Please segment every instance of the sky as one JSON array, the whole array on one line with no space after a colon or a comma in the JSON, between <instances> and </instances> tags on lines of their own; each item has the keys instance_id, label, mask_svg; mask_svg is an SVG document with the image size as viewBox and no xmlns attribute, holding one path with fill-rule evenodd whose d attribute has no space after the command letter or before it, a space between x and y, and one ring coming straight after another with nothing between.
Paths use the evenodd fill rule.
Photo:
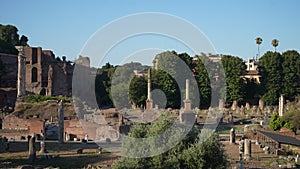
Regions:
<instances>
[{"instance_id":1,"label":"sky","mask_svg":"<svg viewBox=\"0 0 300 169\"><path fill-rule=\"evenodd\" d=\"M18 29L20 35L26 35L29 39L29 46L39 46L43 48L52 50L56 56L66 56L70 60L75 60L82 52L89 39L98 31L122 17L138 13L151 12L169 14L180 18L192 24L200 30L214 47L216 53L221 54L228 54L241 57L245 60L254 57L257 53L257 46L255 42L255 37L260 37L264 40L261 46L261 52L262 54L269 50L274 50L271 44L272 39L276 38L280 41L276 51L282 52L292 49L300 51L300 29L299 14L300 1L296 0L250 0L246 1L234 0L208 0L204 1L198 0L191 1L165 0L161 1L157 0L122 0L118 1L114 0L89 0L85 1L75 0L51 0L46 1L28 0L24 1L16 0L0 0L0 24L6 25L7 24L15 25ZM194 55L183 44L175 40L161 36L153 36L145 35L141 41L138 37L132 37L127 43L118 46L108 53L107 57L98 63L100 65L110 61L113 64L118 64L134 55L145 55L166 50L174 50L180 53L185 52ZM106 43L107 39L100 39L98 46ZM141 46L138 48L131 48L127 46ZM148 60L152 60L152 56L147 56ZM140 42L148 42L143 45Z\"/></svg>"}]
</instances>

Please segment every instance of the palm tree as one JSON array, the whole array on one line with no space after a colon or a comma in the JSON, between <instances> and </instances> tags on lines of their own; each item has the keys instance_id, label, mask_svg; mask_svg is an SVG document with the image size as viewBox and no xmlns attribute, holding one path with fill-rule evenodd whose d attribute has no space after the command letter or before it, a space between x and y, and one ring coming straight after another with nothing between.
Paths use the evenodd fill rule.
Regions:
<instances>
[{"instance_id":1,"label":"palm tree","mask_svg":"<svg viewBox=\"0 0 300 169\"><path fill-rule=\"evenodd\" d=\"M260 56L260 45L262 42L263 41L262 38L258 37L254 40L256 40L256 44L258 45L258 52L257 57L259 57L255 59L257 60Z\"/></svg>"},{"instance_id":2,"label":"palm tree","mask_svg":"<svg viewBox=\"0 0 300 169\"><path fill-rule=\"evenodd\" d=\"M279 40L275 39L273 39L272 42L273 47L275 48L275 53L276 51L276 47L278 46Z\"/></svg>"}]
</instances>

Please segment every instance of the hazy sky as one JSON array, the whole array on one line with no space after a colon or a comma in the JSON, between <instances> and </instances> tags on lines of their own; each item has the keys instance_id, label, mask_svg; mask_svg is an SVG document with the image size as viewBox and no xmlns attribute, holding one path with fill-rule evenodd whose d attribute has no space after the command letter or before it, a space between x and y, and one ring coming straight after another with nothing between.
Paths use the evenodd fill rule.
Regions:
<instances>
[{"instance_id":1,"label":"hazy sky","mask_svg":"<svg viewBox=\"0 0 300 169\"><path fill-rule=\"evenodd\" d=\"M0 24L11 24L18 27L20 35L25 34L29 39L30 46L40 46L44 49L48 49L53 50L56 56L66 55L68 59L73 60L78 57L87 40L98 30L112 21L127 15L144 12L160 12L178 16L193 24L204 33L214 46L217 53L235 55L245 59L256 56L257 50L257 46L254 39L259 36L264 40L261 46L261 54L272 49L271 40L275 38L279 40L278 51L282 52L289 49L294 49L300 51L300 15L299 11L300 5L300 1L296 0L250 0L246 1L234 0L181 1L171 0L118 0L89 0L85 1L73 0L67 0L63 1L59 0L38 1L28 0L0 0ZM165 44L159 49L172 49L183 52L181 47L177 47L169 41L165 41ZM116 52L116 55L122 55L122 52ZM112 63L117 64L115 59Z\"/></svg>"}]
</instances>

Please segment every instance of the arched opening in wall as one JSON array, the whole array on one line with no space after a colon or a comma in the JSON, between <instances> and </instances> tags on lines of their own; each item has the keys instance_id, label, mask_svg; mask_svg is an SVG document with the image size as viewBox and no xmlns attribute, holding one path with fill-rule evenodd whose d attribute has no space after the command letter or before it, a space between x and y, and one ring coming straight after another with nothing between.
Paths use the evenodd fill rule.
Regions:
<instances>
[{"instance_id":1,"label":"arched opening in wall","mask_svg":"<svg viewBox=\"0 0 300 169\"><path fill-rule=\"evenodd\" d=\"M32 68L32 82L37 82L37 68L33 67L35 68Z\"/></svg>"},{"instance_id":2,"label":"arched opening in wall","mask_svg":"<svg viewBox=\"0 0 300 169\"><path fill-rule=\"evenodd\" d=\"M37 48L32 48L32 64L36 64L37 62Z\"/></svg>"},{"instance_id":3,"label":"arched opening in wall","mask_svg":"<svg viewBox=\"0 0 300 169\"><path fill-rule=\"evenodd\" d=\"M41 92L40 90L40 95L46 95L46 89L44 88L42 88Z\"/></svg>"}]
</instances>

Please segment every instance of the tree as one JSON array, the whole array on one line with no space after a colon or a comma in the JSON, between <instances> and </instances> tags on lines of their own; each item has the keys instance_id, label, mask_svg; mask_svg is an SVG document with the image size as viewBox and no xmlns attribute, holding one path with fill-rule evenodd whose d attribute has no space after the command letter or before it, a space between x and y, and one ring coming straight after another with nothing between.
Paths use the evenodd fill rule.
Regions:
<instances>
[{"instance_id":1,"label":"tree","mask_svg":"<svg viewBox=\"0 0 300 169\"><path fill-rule=\"evenodd\" d=\"M1 25L0 23L0 39L7 43L8 43L14 46L18 44L19 44L19 37L18 30L15 26L11 25Z\"/></svg>"},{"instance_id":2,"label":"tree","mask_svg":"<svg viewBox=\"0 0 300 169\"><path fill-rule=\"evenodd\" d=\"M129 88L129 93L130 101L136 105L137 106L143 107L145 106L145 102L147 98L147 81L145 77L136 77L135 75L131 81Z\"/></svg>"},{"instance_id":3,"label":"tree","mask_svg":"<svg viewBox=\"0 0 300 169\"><path fill-rule=\"evenodd\" d=\"M228 55L224 55L223 57L222 55L221 61L225 72L226 80L226 100L230 102L237 101L242 101L244 97L245 93L245 84L241 76L245 74L246 68L246 66L242 59L238 57Z\"/></svg>"},{"instance_id":4,"label":"tree","mask_svg":"<svg viewBox=\"0 0 300 169\"><path fill-rule=\"evenodd\" d=\"M179 142L176 146L165 152L161 154L152 157L142 158L134 158L122 157L118 160L113 163L112 168L116 169L123 168L175 168L193 168L197 169L206 168L227 168L227 162L225 152L223 146L219 141L218 135L214 134L207 139L207 140L203 142L201 140L199 127L194 126L184 139ZM158 121L150 125L138 124L133 127L129 134L130 137L141 138L146 138L155 136L160 134L172 125L173 121L169 119L169 117L164 114L158 119ZM144 150L145 151L152 151L141 147L145 147L146 146L141 146L140 150L142 154ZM212 131L207 131L203 129L201 132L205 135ZM128 147L132 146L130 145L124 145ZM131 151L131 149L129 148L126 150ZM140 144L138 143L131 143L133 144ZM131 145L136 147L137 145Z\"/></svg>"},{"instance_id":5,"label":"tree","mask_svg":"<svg viewBox=\"0 0 300 169\"><path fill-rule=\"evenodd\" d=\"M248 101L255 100L258 96L260 92L259 93L260 88L260 84L257 83L255 79L246 79L245 82L246 80L245 91L245 95L244 99Z\"/></svg>"},{"instance_id":6,"label":"tree","mask_svg":"<svg viewBox=\"0 0 300 169\"><path fill-rule=\"evenodd\" d=\"M274 47L276 53L276 47L278 46L279 42L279 40L275 39L273 39L271 45L272 43L273 48Z\"/></svg>"},{"instance_id":7,"label":"tree","mask_svg":"<svg viewBox=\"0 0 300 169\"><path fill-rule=\"evenodd\" d=\"M299 129L300 129L300 110L295 103L292 103L288 105L288 108L286 113L284 113L283 118L282 118L284 122L285 122L284 127L290 129L295 132Z\"/></svg>"},{"instance_id":8,"label":"tree","mask_svg":"<svg viewBox=\"0 0 300 169\"><path fill-rule=\"evenodd\" d=\"M160 89L165 95L167 100L166 107L176 108L180 108L181 103L181 99L180 96L181 96L179 88L176 82L171 76L171 75L161 70L152 70L152 88L155 89ZM155 105L156 103L159 107L163 106L162 103L163 102L157 102L157 100L153 99Z\"/></svg>"},{"instance_id":9,"label":"tree","mask_svg":"<svg viewBox=\"0 0 300 169\"><path fill-rule=\"evenodd\" d=\"M277 52L274 52L268 51L259 59L258 66L259 71L261 75L261 87L260 91L261 91L262 98L266 103L268 105L275 105L278 103L278 99L281 93L282 87L282 79L283 75L282 70L282 62L283 60L281 54Z\"/></svg>"},{"instance_id":10,"label":"tree","mask_svg":"<svg viewBox=\"0 0 300 169\"><path fill-rule=\"evenodd\" d=\"M269 127L274 130L274 131L279 130L283 127L285 123L278 115L279 114L274 114L273 116L272 114L272 118L271 116Z\"/></svg>"},{"instance_id":11,"label":"tree","mask_svg":"<svg viewBox=\"0 0 300 169\"><path fill-rule=\"evenodd\" d=\"M293 50L291 50L284 52L282 55L283 61L282 66L283 80L282 93L285 97L287 99L291 101L295 99L295 95L296 96L300 94L300 55L297 51Z\"/></svg>"},{"instance_id":12,"label":"tree","mask_svg":"<svg viewBox=\"0 0 300 169\"><path fill-rule=\"evenodd\" d=\"M254 40L256 40L256 44L258 45L258 55L257 53L259 59L260 55L260 45L262 42L263 41L262 38L258 37Z\"/></svg>"},{"instance_id":13,"label":"tree","mask_svg":"<svg viewBox=\"0 0 300 169\"><path fill-rule=\"evenodd\" d=\"M97 70L97 74L95 80L95 89L96 99L99 106L100 107L109 106L110 108L113 104L112 102L110 90L111 86L111 81L115 68L114 66L109 64L110 63L106 63L103 67Z\"/></svg>"},{"instance_id":14,"label":"tree","mask_svg":"<svg viewBox=\"0 0 300 169\"><path fill-rule=\"evenodd\" d=\"M1 25L0 23L0 51L1 53L14 54L18 54L18 52L16 48L14 47L17 45L27 46L28 39L26 36L22 35L23 36L19 39L18 29L15 26L11 25Z\"/></svg>"},{"instance_id":15,"label":"tree","mask_svg":"<svg viewBox=\"0 0 300 169\"><path fill-rule=\"evenodd\" d=\"M206 63L211 61L205 56L195 56L198 58L196 64L194 73L198 84L200 97L200 108L207 108L210 106L211 98L211 87L210 80L208 72L211 70L206 70L206 68L204 64L209 65L209 63Z\"/></svg>"}]
</instances>

